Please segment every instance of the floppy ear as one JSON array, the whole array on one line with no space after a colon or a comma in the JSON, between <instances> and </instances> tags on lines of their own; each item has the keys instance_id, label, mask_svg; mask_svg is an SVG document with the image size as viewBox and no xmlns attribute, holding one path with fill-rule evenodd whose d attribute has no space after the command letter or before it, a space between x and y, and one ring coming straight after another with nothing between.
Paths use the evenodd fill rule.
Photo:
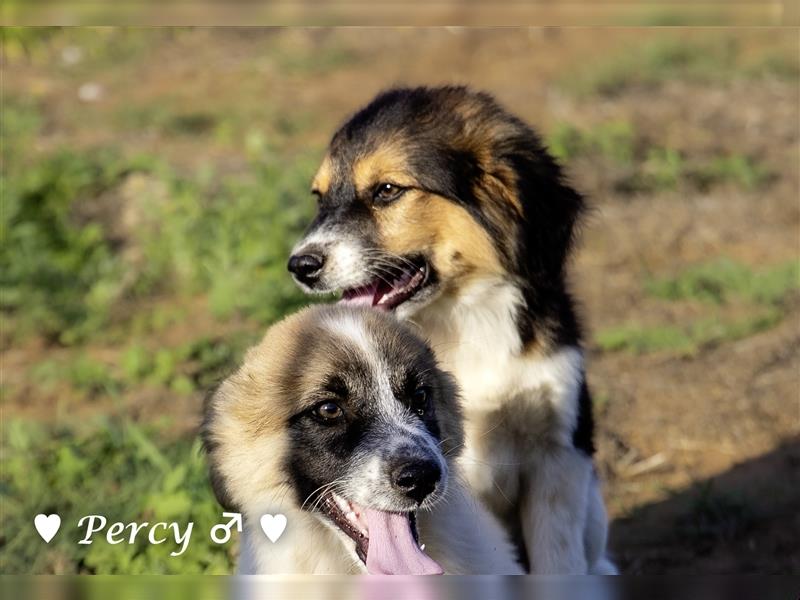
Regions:
<instances>
[{"instance_id":1,"label":"floppy ear","mask_svg":"<svg viewBox=\"0 0 800 600\"><path fill-rule=\"evenodd\" d=\"M220 384L207 393L204 402L204 415L200 432L202 447L208 458L209 472L209 478L212 489L218 502L225 510L233 512L240 512L231 499L225 479L218 465L219 455L223 450L215 437L216 407L218 403L222 385Z\"/></svg>"},{"instance_id":2,"label":"floppy ear","mask_svg":"<svg viewBox=\"0 0 800 600\"><path fill-rule=\"evenodd\" d=\"M525 134L519 141L520 146L506 156L516 175L516 191L523 214L519 253L522 258L521 264L532 276L547 280L560 281L567 257L574 241L576 226L585 208L584 198L566 182L560 166L547 151L536 134L528 128L524 127Z\"/></svg>"}]
</instances>

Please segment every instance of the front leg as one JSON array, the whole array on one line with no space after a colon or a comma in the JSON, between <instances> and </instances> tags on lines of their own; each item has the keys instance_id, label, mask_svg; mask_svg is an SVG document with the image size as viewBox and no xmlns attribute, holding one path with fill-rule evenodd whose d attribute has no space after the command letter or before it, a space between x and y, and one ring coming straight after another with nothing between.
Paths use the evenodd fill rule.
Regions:
<instances>
[{"instance_id":1,"label":"front leg","mask_svg":"<svg viewBox=\"0 0 800 600\"><path fill-rule=\"evenodd\" d=\"M586 574L588 570L584 541L586 525L589 491L593 470L591 459L581 451L571 447L558 447L538 452L533 458L533 466L520 492L520 520L532 574Z\"/></svg>"}]
</instances>

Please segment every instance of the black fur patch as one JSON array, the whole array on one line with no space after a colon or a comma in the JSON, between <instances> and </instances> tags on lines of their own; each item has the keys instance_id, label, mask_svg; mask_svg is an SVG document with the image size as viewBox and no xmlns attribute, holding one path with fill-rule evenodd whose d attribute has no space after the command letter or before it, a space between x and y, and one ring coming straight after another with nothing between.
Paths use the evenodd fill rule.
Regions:
<instances>
[{"instance_id":1,"label":"black fur patch","mask_svg":"<svg viewBox=\"0 0 800 600\"><path fill-rule=\"evenodd\" d=\"M577 424L572 437L573 446L590 456L594 454L596 450L594 442L594 422L592 400L585 378L581 385L579 396L579 400Z\"/></svg>"}]
</instances>

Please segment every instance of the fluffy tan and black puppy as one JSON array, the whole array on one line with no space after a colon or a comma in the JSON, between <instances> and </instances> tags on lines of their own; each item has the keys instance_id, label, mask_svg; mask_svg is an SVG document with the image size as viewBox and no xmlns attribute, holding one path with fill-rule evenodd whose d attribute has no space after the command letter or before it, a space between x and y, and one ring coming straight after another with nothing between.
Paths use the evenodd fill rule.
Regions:
<instances>
[{"instance_id":1,"label":"fluffy tan and black puppy","mask_svg":"<svg viewBox=\"0 0 800 600\"><path fill-rule=\"evenodd\" d=\"M580 326L566 280L566 263L584 201L569 185L533 130L485 94L450 86L435 88L402 88L384 92L348 120L335 134L311 186L320 209L289 261L289 269L302 288L313 293L343 292L343 300L389 311L415 324L430 341L442 366L454 375L462 391L466 421L466 448L461 462L472 487L512 534L521 563L535 573L614 573L614 566L606 559L606 514L592 460L593 451L591 400L586 383Z\"/></svg>"},{"instance_id":2,"label":"fluffy tan and black puppy","mask_svg":"<svg viewBox=\"0 0 800 600\"><path fill-rule=\"evenodd\" d=\"M259 344L247 352L243 365L208 397L202 434L210 461L213 487L222 506L243 513L244 523L239 569L240 573L328 573L422 574L455 573L512 574L521 572L502 527L464 487L455 461L463 442L462 420L455 386L450 376L440 370L429 347L391 316L362 308L332 306L308 308L274 325ZM285 514L288 523L284 534L273 544L259 528L262 514Z\"/></svg>"}]
</instances>

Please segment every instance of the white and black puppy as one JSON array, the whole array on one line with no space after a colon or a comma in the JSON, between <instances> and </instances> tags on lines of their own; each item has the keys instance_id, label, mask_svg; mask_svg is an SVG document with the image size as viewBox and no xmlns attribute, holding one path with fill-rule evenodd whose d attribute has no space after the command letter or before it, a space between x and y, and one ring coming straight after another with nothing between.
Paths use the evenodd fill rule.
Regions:
<instances>
[{"instance_id":1,"label":"white and black puppy","mask_svg":"<svg viewBox=\"0 0 800 600\"><path fill-rule=\"evenodd\" d=\"M244 513L244 527L239 565L240 573L278 574L343 573L404 574L509 574L522 573L503 528L461 482L456 458L463 443L462 420L453 378L440 370L429 347L394 318L368 309L340 306L316 306L292 315L270 328L263 340L246 354L243 365L210 395L206 405L203 435L211 466L211 480L222 506ZM261 515L283 513L288 522L284 535L274 544L260 530Z\"/></svg>"},{"instance_id":2,"label":"white and black puppy","mask_svg":"<svg viewBox=\"0 0 800 600\"><path fill-rule=\"evenodd\" d=\"M517 546L520 562L535 573L614 573L614 567L606 557L607 519L592 459L594 450L591 402L586 384L580 327L566 281L565 266L584 201L563 179L560 170L531 128L499 106L490 96L461 87L395 89L380 95L343 125L335 135L311 187L319 202L319 213L289 259L289 270L307 292L343 291L343 300L391 311L416 325L429 340L442 366L456 377L464 397L466 445L462 463L473 490L505 525Z\"/></svg>"}]
</instances>

